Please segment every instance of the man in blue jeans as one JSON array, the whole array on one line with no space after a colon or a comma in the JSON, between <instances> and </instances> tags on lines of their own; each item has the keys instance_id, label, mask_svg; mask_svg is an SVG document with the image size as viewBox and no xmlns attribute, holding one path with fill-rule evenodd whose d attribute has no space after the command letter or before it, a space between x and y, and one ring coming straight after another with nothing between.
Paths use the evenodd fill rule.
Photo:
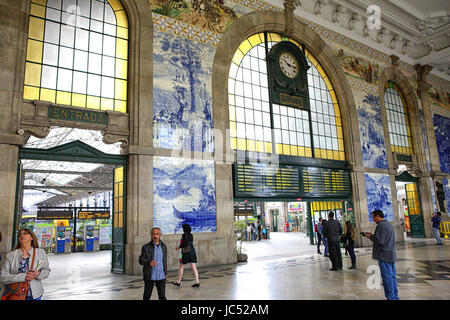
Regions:
<instances>
[{"instance_id":1,"label":"man in blue jeans","mask_svg":"<svg viewBox=\"0 0 450 320\"><path fill-rule=\"evenodd\" d=\"M378 261L386 299L389 300L399 300L397 284L395 263L396 259L395 244L395 236L393 227L388 221L384 220L384 213L380 210L376 210L371 213L373 220L377 225L374 235L367 231L364 235L373 242L373 251L372 258Z\"/></svg>"},{"instance_id":2,"label":"man in blue jeans","mask_svg":"<svg viewBox=\"0 0 450 320\"><path fill-rule=\"evenodd\" d=\"M443 245L442 241L440 237L440 228L441 218L441 214L438 210L435 215L431 219L431 220L433 224L433 231L438 244L435 245Z\"/></svg>"}]
</instances>

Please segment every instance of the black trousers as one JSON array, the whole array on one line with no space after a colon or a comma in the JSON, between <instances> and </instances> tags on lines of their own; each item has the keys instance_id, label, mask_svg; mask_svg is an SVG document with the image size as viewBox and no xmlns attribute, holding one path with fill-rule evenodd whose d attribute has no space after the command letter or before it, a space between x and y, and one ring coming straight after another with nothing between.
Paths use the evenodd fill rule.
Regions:
<instances>
[{"instance_id":1,"label":"black trousers","mask_svg":"<svg viewBox=\"0 0 450 320\"><path fill-rule=\"evenodd\" d=\"M145 280L144 278L144 291L143 300L150 300L154 285L156 285L157 290L158 294L159 300L168 300L165 296L165 280L166 279L157 281L149 280Z\"/></svg>"},{"instance_id":2,"label":"black trousers","mask_svg":"<svg viewBox=\"0 0 450 320\"><path fill-rule=\"evenodd\" d=\"M342 256L340 246L340 242L338 241L332 241L328 240L329 253L329 257L331 261L333 270L334 269L342 269Z\"/></svg>"},{"instance_id":3,"label":"black trousers","mask_svg":"<svg viewBox=\"0 0 450 320\"><path fill-rule=\"evenodd\" d=\"M322 236L319 234L321 233L317 233L317 253L320 253L320 247L322 240Z\"/></svg>"}]
</instances>

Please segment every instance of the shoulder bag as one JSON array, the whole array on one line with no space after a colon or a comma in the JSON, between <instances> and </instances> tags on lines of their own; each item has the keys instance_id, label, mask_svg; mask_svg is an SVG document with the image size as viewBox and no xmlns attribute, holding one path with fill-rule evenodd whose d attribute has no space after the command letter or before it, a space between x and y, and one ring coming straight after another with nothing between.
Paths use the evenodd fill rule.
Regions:
<instances>
[{"instance_id":1,"label":"shoulder bag","mask_svg":"<svg viewBox=\"0 0 450 320\"><path fill-rule=\"evenodd\" d=\"M183 234L182 241L183 239L183 244L185 244L185 245L182 249L182 253L185 254L185 253L189 253L191 250L187 235Z\"/></svg>"},{"instance_id":2,"label":"shoulder bag","mask_svg":"<svg viewBox=\"0 0 450 320\"><path fill-rule=\"evenodd\" d=\"M25 300L26 298L29 287L29 282L20 282L16 283L7 284L6 283L4 292L1 298L1 300ZM33 248L33 253L31 265L30 264L32 270L34 262L35 256L35 248Z\"/></svg>"}]
</instances>

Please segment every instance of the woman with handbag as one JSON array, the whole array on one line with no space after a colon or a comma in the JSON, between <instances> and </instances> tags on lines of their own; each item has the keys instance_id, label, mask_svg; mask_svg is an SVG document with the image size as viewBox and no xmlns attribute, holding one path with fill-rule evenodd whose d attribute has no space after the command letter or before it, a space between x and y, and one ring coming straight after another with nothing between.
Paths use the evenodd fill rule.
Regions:
<instances>
[{"instance_id":1,"label":"woman with handbag","mask_svg":"<svg viewBox=\"0 0 450 320\"><path fill-rule=\"evenodd\" d=\"M41 300L43 292L42 280L47 278L50 272L48 260L45 251L39 248L37 238L33 231L28 229L22 229L19 233L18 243L12 252L8 253L4 259L5 260L2 264L0 272L0 283L5 286L1 299L4 300Z\"/></svg>"},{"instance_id":2,"label":"woman with handbag","mask_svg":"<svg viewBox=\"0 0 450 320\"><path fill-rule=\"evenodd\" d=\"M176 249L177 250L181 249L182 250L179 268L177 281L172 281L172 284L180 287L181 283L181 280L185 266L188 262L194 274L195 282L191 287L200 287L199 279L198 275L198 271L196 267L197 259L196 253L193 244L193 236L191 233L191 228L189 224L183 224L182 226L183 230L183 234L181 239L180 244Z\"/></svg>"}]
</instances>

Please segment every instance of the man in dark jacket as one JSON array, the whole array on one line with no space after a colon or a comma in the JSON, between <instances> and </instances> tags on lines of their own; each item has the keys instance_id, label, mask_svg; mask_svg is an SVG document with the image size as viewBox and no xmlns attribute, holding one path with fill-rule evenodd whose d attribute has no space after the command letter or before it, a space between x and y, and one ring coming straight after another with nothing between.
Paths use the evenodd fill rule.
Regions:
<instances>
[{"instance_id":1,"label":"man in dark jacket","mask_svg":"<svg viewBox=\"0 0 450 320\"><path fill-rule=\"evenodd\" d=\"M434 234L437 241L437 245L443 245L442 241L440 237L440 228L441 218L441 214L438 210L433 217L431 219L433 226L432 224Z\"/></svg>"},{"instance_id":2,"label":"man in dark jacket","mask_svg":"<svg viewBox=\"0 0 450 320\"><path fill-rule=\"evenodd\" d=\"M156 284L159 300L167 300L165 296L165 284L167 277L167 247L161 240L161 232L160 228L152 228L151 233L152 241L146 244L142 247L141 254L139 258L139 264L143 265L144 287L144 291L143 300L150 300L154 284L155 286Z\"/></svg>"},{"instance_id":3,"label":"man in dark jacket","mask_svg":"<svg viewBox=\"0 0 450 320\"><path fill-rule=\"evenodd\" d=\"M387 300L399 300L397 284L395 263L396 259L395 244L395 233L393 227L388 221L384 220L384 213L380 210L376 210L371 213L372 219L377 225L375 233L365 232L365 236L373 242L373 249L372 258L378 261L384 289Z\"/></svg>"},{"instance_id":4,"label":"man in dark jacket","mask_svg":"<svg viewBox=\"0 0 450 320\"><path fill-rule=\"evenodd\" d=\"M342 233L342 227L340 223L334 219L334 212L330 211L328 214L328 221L323 228L322 232L324 237L327 238L328 243L329 255L332 265L331 271L342 270L342 258L340 246L340 237Z\"/></svg>"}]
</instances>

